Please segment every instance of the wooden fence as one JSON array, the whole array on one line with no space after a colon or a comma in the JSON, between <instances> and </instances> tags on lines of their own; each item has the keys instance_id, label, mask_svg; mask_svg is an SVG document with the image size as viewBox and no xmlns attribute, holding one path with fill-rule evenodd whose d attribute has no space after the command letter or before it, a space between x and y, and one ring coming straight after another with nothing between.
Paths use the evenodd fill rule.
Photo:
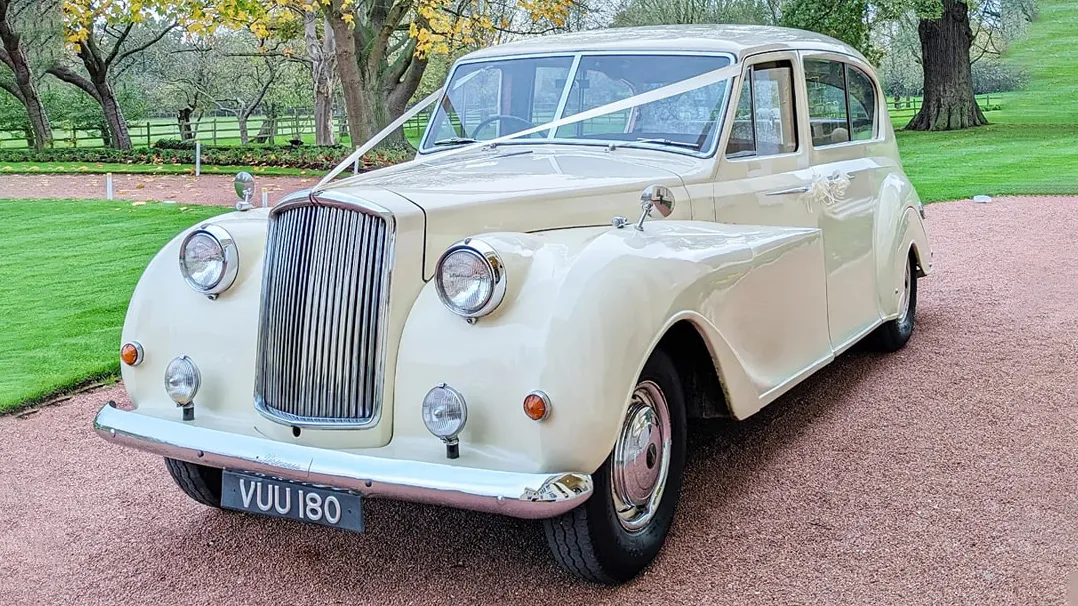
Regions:
<instances>
[{"instance_id":1,"label":"wooden fence","mask_svg":"<svg viewBox=\"0 0 1078 606\"><path fill-rule=\"evenodd\" d=\"M240 131L237 118L229 116L205 116L200 120L192 121L193 136L205 144L218 145L240 145ZM135 146L150 146L160 139L181 139L180 124L173 118L160 118L147 121L129 124L129 133ZM309 114L289 113L278 117L273 142L282 143L298 138L309 144L314 142L314 116ZM71 127L54 128L54 147L94 148L104 146L100 130ZM890 116L900 118L912 118L921 107L920 97L898 98L889 97L887 101ZM406 138L414 144L420 139L430 117L430 112L426 110L404 124L403 128ZM0 129L0 147L14 149L27 147L25 132L19 129ZM984 110L995 109L1003 99L1003 95L997 93L976 96L978 103ZM266 117L253 115L248 121L248 136L253 143ZM347 126L343 116L337 116L333 121L340 140L348 145Z\"/></svg>"}]
</instances>

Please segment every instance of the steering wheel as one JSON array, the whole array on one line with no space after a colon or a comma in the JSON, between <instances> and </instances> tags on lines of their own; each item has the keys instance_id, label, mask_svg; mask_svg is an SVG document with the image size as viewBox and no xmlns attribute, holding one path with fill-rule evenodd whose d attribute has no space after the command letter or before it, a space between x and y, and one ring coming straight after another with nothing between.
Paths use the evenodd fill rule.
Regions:
<instances>
[{"instance_id":1,"label":"steering wheel","mask_svg":"<svg viewBox=\"0 0 1078 606\"><path fill-rule=\"evenodd\" d=\"M474 138L486 125L496 122L516 122L524 125L524 128L517 130L525 130L537 126L528 120L514 115L498 114L489 117L483 120L474 127L471 134ZM539 135L539 133L532 133L529 137L533 135Z\"/></svg>"}]
</instances>

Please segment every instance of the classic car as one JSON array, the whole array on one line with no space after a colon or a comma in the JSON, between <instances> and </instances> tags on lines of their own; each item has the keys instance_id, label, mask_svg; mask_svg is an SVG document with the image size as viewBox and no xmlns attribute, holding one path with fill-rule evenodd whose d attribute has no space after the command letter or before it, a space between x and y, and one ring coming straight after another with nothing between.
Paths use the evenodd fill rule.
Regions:
<instances>
[{"instance_id":1,"label":"classic car","mask_svg":"<svg viewBox=\"0 0 1078 606\"><path fill-rule=\"evenodd\" d=\"M241 202L237 211L197 224L161 249L137 284L122 332L122 375L131 406L104 405L94 428L109 441L162 455L178 488L205 505L362 531L364 499L378 496L541 520L555 560L584 579L611 584L630 579L655 559L671 527L686 462L686 431L697 418L748 418L860 341L887 352L904 347L914 328L918 280L932 269L921 202L902 169L883 94L871 65L855 49L825 36L790 29L718 25L616 29L542 37L479 50L456 61L434 105L413 161L320 184L262 209Z\"/></svg>"}]
</instances>

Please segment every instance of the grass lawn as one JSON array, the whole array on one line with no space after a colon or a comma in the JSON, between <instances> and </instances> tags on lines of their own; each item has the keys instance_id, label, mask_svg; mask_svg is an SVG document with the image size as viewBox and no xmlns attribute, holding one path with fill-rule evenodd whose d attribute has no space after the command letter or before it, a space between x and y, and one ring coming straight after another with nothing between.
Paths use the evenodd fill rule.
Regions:
<instances>
[{"instance_id":1,"label":"grass lawn","mask_svg":"<svg viewBox=\"0 0 1078 606\"><path fill-rule=\"evenodd\" d=\"M121 325L136 282L153 255L169 240L188 226L228 209L148 203L143 206L104 201L0 200L0 222L7 230L0 242L0 282L5 296L0 297L0 401L0 413L96 378L116 375L119 370L118 353Z\"/></svg>"},{"instance_id":2,"label":"grass lawn","mask_svg":"<svg viewBox=\"0 0 1078 606\"><path fill-rule=\"evenodd\" d=\"M925 202L968 198L978 194L998 195L1011 194L1072 194L1078 192L1078 125L1033 125L992 124L957 134L952 132L902 132L898 134L904 168Z\"/></svg>"},{"instance_id":3,"label":"grass lawn","mask_svg":"<svg viewBox=\"0 0 1078 606\"><path fill-rule=\"evenodd\" d=\"M114 173L141 174L194 174L194 164L152 164L51 162L47 163L27 163L0 163L0 174L8 173L15 174L66 174L71 173L94 174ZM233 175L240 171L245 171L258 175L281 176L291 176L322 175L325 171L292 168L257 166L259 167L203 165L201 169L202 174L226 174Z\"/></svg>"},{"instance_id":4,"label":"grass lawn","mask_svg":"<svg viewBox=\"0 0 1078 606\"><path fill-rule=\"evenodd\" d=\"M920 132L897 132L904 168L925 202L965 198L978 194L1078 194L1078 76L1078 57L1073 44L1078 27L1078 13L1072 4L1062 0L1039 0L1039 18L1030 25L1026 37L1013 43L1006 60L1028 69L1031 81L1025 89L1001 95L1000 110L985 112L991 125L962 131L924 133ZM896 130L901 129L909 119L893 119Z\"/></svg>"}]
</instances>

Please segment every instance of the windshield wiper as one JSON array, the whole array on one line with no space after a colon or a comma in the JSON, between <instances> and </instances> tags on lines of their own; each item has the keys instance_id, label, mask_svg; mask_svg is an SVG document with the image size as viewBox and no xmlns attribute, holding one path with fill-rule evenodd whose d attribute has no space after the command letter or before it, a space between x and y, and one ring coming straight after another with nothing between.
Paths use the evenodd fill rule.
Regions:
<instances>
[{"instance_id":1,"label":"windshield wiper","mask_svg":"<svg viewBox=\"0 0 1078 606\"><path fill-rule=\"evenodd\" d=\"M434 142L433 145L437 146L470 144L478 142L477 139L466 137L449 137L451 138L441 139Z\"/></svg>"},{"instance_id":2,"label":"windshield wiper","mask_svg":"<svg viewBox=\"0 0 1078 606\"><path fill-rule=\"evenodd\" d=\"M677 141L664 138L637 138L636 142L659 144L681 147L687 148L699 151L701 145L698 143L693 143Z\"/></svg>"}]
</instances>

